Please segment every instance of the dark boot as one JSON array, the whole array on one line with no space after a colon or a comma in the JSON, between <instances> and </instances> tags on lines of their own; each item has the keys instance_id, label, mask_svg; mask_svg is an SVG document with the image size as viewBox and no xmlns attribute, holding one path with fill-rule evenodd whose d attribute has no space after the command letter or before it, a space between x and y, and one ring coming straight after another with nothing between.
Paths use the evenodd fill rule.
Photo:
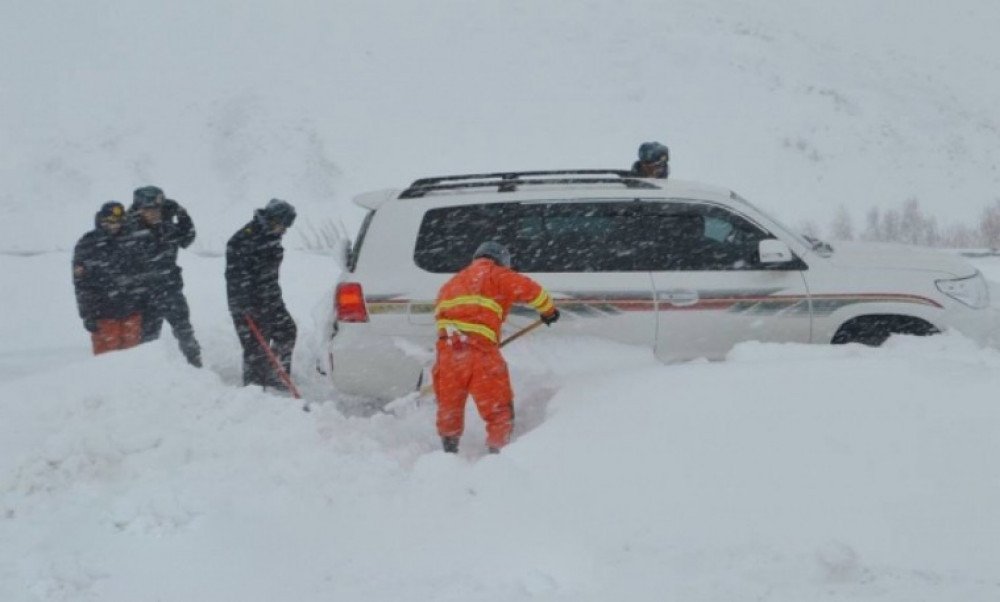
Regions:
<instances>
[{"instance_id":1,"label":"dark boot","mask_svg":"<svg viewBox=\"0 0 1000 602\"><path fill-rule=\"evenodd\" d=\"M450 437L443 437L441 438L443 449L446 453L457 453L458 449L459 437L455 436Z\"/></svg>"},{"instance_id":2,"label":"dark boot","mask_svg":"<svg viewBox=\"0 0 1000 602\"><path fill-rule=\"evenodd\" d=\"M499 454L500 452L500 448L494 447L488 447L488 452L491 454Z\"/></svg>"},{"instance_id":3,"label":"dark boot","mask_svg":"<svg viewBox=\"0 0 1000 602\"><path fill-rule=\"evenodd\" d=\"M200 349L197 349L192 352L187 350L182 349L187 360L190 365L197 368L202 368L203 366L200 351Z\"/></svg>"}]
</instances>

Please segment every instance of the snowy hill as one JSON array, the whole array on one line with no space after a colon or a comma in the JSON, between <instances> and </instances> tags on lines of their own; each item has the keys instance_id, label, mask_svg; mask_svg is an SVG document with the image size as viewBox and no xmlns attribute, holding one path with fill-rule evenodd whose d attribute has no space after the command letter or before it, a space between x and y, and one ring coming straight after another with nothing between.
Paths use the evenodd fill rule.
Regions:
<instances>
[{"instance_id":1,"label":"snowy hill","mask_svg":"<svg viewBox=\"0 0 1000 602\"><path fill-rule=\"evenodd\" d=\"M962 0L946 4L851 0L828 5L787 0L764 3L723 0L559 2L297 2L293 8L263 0L235 5L185 1L122 3L102 0L88 3L5 3L0 9L0 52L13 59L0 64L0 250L68 249L101 201L126 198L136 186L154 182L190 208L202 231L200 248L218 251L226 236L272 195L296 201L313 224L342 219L353 233L361 215L346 202L356 191L400 185L424 175L503 169L629 166L640 141L657 138L671 145L676 175L732 187L790 224L809 218L825 224L842 203L859 219L870 206L895 206L913 196L942 221L971 219L997 196L1000 158L1000 65L992 32L1000 11L993 0Z\"/></svg>"}]
</instances>

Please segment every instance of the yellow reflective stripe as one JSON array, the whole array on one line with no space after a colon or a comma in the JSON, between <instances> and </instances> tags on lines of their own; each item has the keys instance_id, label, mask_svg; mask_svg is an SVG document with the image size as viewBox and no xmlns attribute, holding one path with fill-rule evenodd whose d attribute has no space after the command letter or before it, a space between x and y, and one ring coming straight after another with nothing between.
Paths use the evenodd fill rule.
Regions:
<instances>
[{"instance_id":1,"label":"yellow reflective stripe","mask_svg":"<svg viewBox=\"0 0 1000 602\"><path fill-rule=\"evenodd\" d=\"M477 305L488 309L494 312L502 319L503 317L503 310L500 304L493 300L487 297L475 295L464 295L440 302L437 306L436 310L438 311L455 307L461 305Z\"/></svg>"},{"instance_id":2,"label":"yellow reflective stripe","mask_svg":"<svg viewBox=\"0 0 1000 602\"><path fill-rule=\"evenodd\" d=\"M437 320L437 329L444 329L450 326L460 331L482 335L493 343L497 343L497 335L493 330L486 326L479 324L470 323L453 320Z\"/></svg>"},{"instance_id":3,"label":"yellow reflective stripe","mask_svg":"<svg viewBox=\"0 0 1000 602\"><path fill-rule=\"evenodd\" d=\"M548 293L543 289L537 297L528 304L530 305L543 314L548 312L552 309L554 305Z\"/></svg>"}]
</instances>

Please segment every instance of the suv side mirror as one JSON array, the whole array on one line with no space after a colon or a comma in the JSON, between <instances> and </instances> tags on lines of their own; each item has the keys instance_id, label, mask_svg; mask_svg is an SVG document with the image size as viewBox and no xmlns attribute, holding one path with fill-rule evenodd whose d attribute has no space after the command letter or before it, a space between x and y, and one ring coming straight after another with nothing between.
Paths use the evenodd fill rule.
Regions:
<instances>
[{"instance_id":1,"label":"suv side mirror","mask_svg":"<svg viewBox=\"0 0 1000 602\"><path fill-rule=\"evenodd\" d=\"M789 246L781 240L775 239L765 239L758 242L758 256L761 264L774 264L787 263L793 260L794 257Z\"/></svg>"}]
</instances>

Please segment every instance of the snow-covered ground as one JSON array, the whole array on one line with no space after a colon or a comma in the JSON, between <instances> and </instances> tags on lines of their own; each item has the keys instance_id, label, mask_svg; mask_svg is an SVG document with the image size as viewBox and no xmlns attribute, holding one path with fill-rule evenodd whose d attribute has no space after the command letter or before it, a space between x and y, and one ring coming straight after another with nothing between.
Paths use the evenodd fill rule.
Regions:
<instances>
[{"instance_id":1,"label":"snow-covered ground","mask_svg":"<svg viewBox=\"0 0 1000 602\"><path fill-rule=\"evenodd\" d=\"M181 253L196 332L205 348L206 370L186 365L170 335L144 347L93 358L73 306L67 253L0 258L5 281L26 283L5 289L0 320L0 601L131 601L522 600L767 600L994 601L1000 598L1000 404L1000 354L956 336L893 339L883 348L744 344L724 362L660 365L644 350L593 340L561 340L544 331L517 342L508 353L517 392L515 438L500 456L485 455L483 428L471 407L459 457L439 452L431 402L405 398L370 416L328 389L307 358L337 267L330 256L291 251L282 274L286 297L303 333L294 374L313 404L308 414L292 399L237 386L239 348L225 309L221 258ZM974 261L991 279L1000 276L1000 259Z\"/></svg>"}]
</instances>

